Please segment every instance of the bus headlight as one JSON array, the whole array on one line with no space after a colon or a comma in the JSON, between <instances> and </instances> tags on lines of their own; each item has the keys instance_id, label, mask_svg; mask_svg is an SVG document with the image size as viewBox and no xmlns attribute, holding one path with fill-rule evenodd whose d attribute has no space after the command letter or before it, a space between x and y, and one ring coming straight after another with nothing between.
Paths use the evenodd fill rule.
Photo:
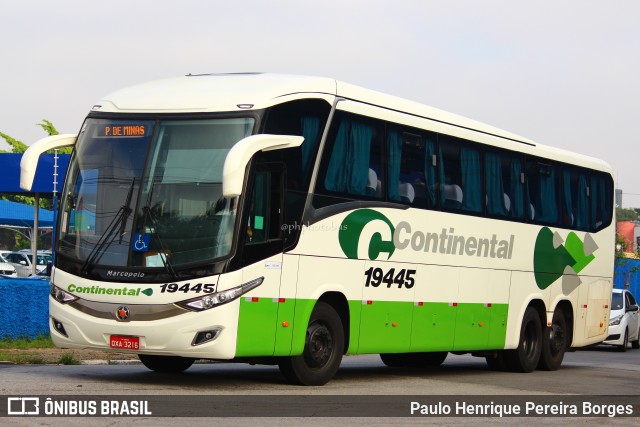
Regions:
<instances>
[{"instance_id":1,"label":"bus headlight","mask_svg":"<svg viewBox=\"0 0 640 427\"><path fill-rule=\"evenodd\" d=\"M50 287L50 295L57 301L63 304L66 304L75 301L79 298L54 285L51 282Z\"/></svg>"},{"instance_id":2,"label":"bus headlight","mask_svg":"<svg viewBox=\"0 0 640 427\"><path fill-rule=\"evenodd\" d=\"M193 311L201 311L206 310L225 304L234 300L253 289L262 284L264 277L260 277L251 281L234 288L228 290L206 295L204 296L178 302L176 304L186 309Z\"/></svg>"},{"instance_id":3,"label":"bus headlight","mask_svg":"<svg viewBox=\"0 0 640 427\"><path fill-rule=\"evenodd\" d=\"M619 315L610 320L609 324L610 326L619 325L624 316L625 315Z\"/></svg>"}]
</instances>

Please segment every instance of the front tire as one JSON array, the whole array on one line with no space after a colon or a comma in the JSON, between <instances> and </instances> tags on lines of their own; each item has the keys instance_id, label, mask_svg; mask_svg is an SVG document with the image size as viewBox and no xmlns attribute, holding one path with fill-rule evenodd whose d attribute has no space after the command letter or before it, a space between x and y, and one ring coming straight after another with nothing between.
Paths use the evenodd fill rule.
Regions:
<instances>
[{"instance_id":1,"label":"front tire","mask_svg":"<svg viewBox=\"0 0 640 427\"><path fill-rule=\"evenodd\" d=\"M511 371L525 373L532 372L537 366L540 359L542 343L541 322L540 317L536 309L532 307L528 307L525 312L522 322L518 347L513 350L509 350L505 351L505 358Z\"/></svg>"},{"instance_id":2,"label":"front tire","mask_svg":"<svg viewBox=\"0 0 640 427\"><path fill-rule=\"evenodd\" d=\"M333 307L323 302L318 302L312 312L307 329L304 349L302 355L283 358L279 363L280 370L287 380L294 384L315 386L324 385L334 377L340 365L344 350L344 331L342 322L338 314Z\"/></svg>"},{"instance_id":3,"label":"front tire","mask_svg":"<svg viewBox=\"0 0 640 427\"><path fill-rule=\"evenodd\" d=\"M632 349L640 349L640 326L639 329L637 333L636 340L632 341L631 340Z\"/></svg>"},{"instance_id":4,"label":"front tire","mask_svg":"<svg viewBox=\"0 0 640 427\"><path fill-rule=\"evenodd\" d=\"M552 320L552 326L545 328L542 340L541 356L538 365L538 369L550 371L556 371L560 366L567 348L567 327L565 317L561 310L555 310Z\"/></svg>"},{"instance_id":5,"label":"front tire","mask_svg":"<svg viewBox=\"0 0 640 427\"><path fill-rule=\"evenodd\" d=\"M186 370L194 363L195 359L175 356L165 356L147 355L139 354L138 357L145 367L156 372L163 373L180 373Z\"/></svg>"},{"instance_id":6,"label":"front tire","mask_svg":"<svg viewBox=\"0 0 640 427\"><path fill-rule=\"evenodd\" d=\"M628 343L628 331L626 328L625 330L622 345L618 346L618 350L621 352L625 352L627 351Z\"/></svg>"}]
</instances>

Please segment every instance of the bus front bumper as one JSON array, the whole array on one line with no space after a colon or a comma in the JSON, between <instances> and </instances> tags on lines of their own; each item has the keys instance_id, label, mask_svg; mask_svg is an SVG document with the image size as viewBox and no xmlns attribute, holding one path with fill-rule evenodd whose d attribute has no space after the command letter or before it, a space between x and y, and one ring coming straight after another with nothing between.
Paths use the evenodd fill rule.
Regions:
<instances>
[{"instance_id":1,"label":"bus front bumper","mask_svg":"<svg viewBox=\"0 0 640 427\"><path fill-rule=\"evenodd\" d=\"M237 300L212 309L199 312L183 312L176 315L151 321L118 321L115 308L112 318L97 317L66 304L62 304L50 297L49 311L51 336L55 345L61 348L92 349L154 355L162 355L227 360L235 357L236 347L239 304ZM115 340L115 344L125 342L129 348L113 346ZM136 310L136 305L130 305L131 310Z\"/></svg>"}]
</instances>

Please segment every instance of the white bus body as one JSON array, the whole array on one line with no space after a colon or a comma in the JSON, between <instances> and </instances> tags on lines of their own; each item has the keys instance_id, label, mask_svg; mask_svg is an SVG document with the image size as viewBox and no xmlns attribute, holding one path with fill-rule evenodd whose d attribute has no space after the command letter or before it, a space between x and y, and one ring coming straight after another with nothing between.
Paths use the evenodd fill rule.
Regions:
<instances>
[{"instance_id":1,"label":"white bus body","mask_svg":"<svg viewBox=\"0 0 640 427\"><path fill-rule=\"evenodd\" d=\"M469 352L486 357L490 368L529 372L534 369L558 369L566 350L601 342L607 335L613 266L613 182L609 166L598 160L541 145L507 132L426 106L324 78L257 74L188 76L139 85L109 95L94 106L80 132L62 195L50 302L51 334L57 347L131 350L150 368L162 372L182 371L196 359L246 360L278 363L288 380L304 384L324 384L335 374L343 354L380 353L387 365L438 365L449 352Z\"/></svg>"}]
</instances>

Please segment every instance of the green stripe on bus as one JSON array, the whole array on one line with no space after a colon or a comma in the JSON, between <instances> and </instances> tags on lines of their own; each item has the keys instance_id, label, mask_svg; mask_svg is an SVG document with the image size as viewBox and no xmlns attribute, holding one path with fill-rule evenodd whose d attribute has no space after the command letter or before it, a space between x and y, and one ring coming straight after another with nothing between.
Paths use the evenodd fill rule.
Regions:
<instances>
[{"instance_id":1,"label":"green stripe on bus","mask_svg":"<svg viewBox=\"0 0 640 427\"><path fill-rule=\"evenodd\" d=\"M366 301L349 301L350 317L348 354L387 353L497 349L504 348L506 333L508 304L454 303ZM241 299L236 356L282 356L302 353L308 322L315 300L307 300L259 298L259 299Z\"/></svg>"},{"instance_id":2,"label":"green stripe on bus","mask_svg":"<svg viewBox=\"0 0 640 427\"><path fill-rule=\"evenodd\" d=\"M236 357L255 356L269 356L274 354L276 330L276 324L279 304L271 298L242 298L240 302L240 309L238 323L238 329L236 351Z\"/></svg>"}]
</instances>

